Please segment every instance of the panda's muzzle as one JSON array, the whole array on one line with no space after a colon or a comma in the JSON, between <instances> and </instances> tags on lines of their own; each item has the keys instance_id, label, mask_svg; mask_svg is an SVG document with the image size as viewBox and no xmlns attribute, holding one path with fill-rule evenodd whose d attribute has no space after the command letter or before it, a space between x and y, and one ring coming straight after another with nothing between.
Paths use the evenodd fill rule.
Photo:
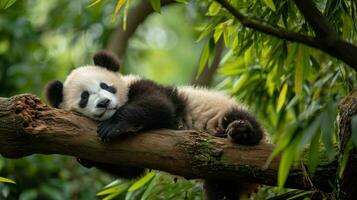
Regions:
<instances>
[{"instance_id":1,"label":"panda's muzzle","mask_svg":"<svg viewBox=\"0 0 357 200\"><path fill-rule=\"evenodd\" d=\"M98 103L96 107L99 108L107 108L110 103L110 99L104 99L102 100Z\"/></svg>"}]
</instances>

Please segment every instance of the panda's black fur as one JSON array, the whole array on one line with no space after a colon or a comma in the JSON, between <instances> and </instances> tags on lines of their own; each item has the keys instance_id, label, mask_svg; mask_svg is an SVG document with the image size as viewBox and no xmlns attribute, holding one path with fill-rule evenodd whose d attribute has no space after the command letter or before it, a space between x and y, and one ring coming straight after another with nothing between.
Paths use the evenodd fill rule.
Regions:
<instances>
[{"instance_id":1,"label":"panda's black fur","mask_svg":"<svg viewBox=\"0 0 357 200\"><path fill-rule=\"evenodd\" d=\"M161 128L178 129L184 129L186 123L188 128L197 126L197 121L188 122L189 118L186 117L192 107L189 96L185 96L184 89L179 90L178 88L169 86L163 86L152 81L143 79L135 79L128 84L127 93L124 93L116 88L112 88L111 91L117 93L121 92L125 95L125 100L119 99L123 104L119 106L111 117L100 122L97 130L99 138L105 142L119 138L120 136L141 131ZM225 113L213 122L208 121L204 122L200 129L206 129L212 123L221 122L219 128L210 132L215 136L228 138L234 143L246 145L256 145L261 141L264 135L264 129L253 115L251 115L244 107L234 106L234 107L226 109ZM230 181L206 180L204 184L206 191L206 199L238 199L241 193L247 192L245 188L252 184ZM145 170L141 168L120 166L111 164L100 163L79 158L78 161L85 166L89 167L93 166L122 178L135 178L142 175ZM71 110L66 103L66 94L65 89L69 90L71 86L65 86L59 81L52 81L47 86L45 93L47 99L52 106ZM119 71L119 63L113 55L104 51L102 51L94 55L95 68L106 68L108 74ZM81 93L75 96L79 100L73 107L85 107L86 103L81 102ZM191 88L187 93L191 92L196 90ZM214 99L207 99L207 101L214 101ZM89 117L95 118L87 113ZM216 117L221 115L211 115ZM102 85L101 88L106 87Z\"/></svg>"}]
</instances>

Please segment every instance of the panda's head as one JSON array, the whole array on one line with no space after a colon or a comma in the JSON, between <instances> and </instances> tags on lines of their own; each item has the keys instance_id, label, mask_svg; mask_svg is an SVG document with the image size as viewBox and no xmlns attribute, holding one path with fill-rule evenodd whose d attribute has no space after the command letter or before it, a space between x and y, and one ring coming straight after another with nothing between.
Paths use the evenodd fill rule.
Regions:
<instances>
[{"instance_id":1,"label":"panda's head","mask_svg":"<svg viewBox=\"0 0 357 200\"><path fill-rule=\"evenodd\" d=\"M119 63L115 56L106 51L102 51L95 54L93 58L94 60L94 65L90 66L82 66L72 71L67 77L63 84L57 80L48 83L45 92L46 97L51 106L70 111L75 111L81 113L86 116L99 121L105 120L111 117L119 107L123 105L127 100L128 87L119 73L115 73L119 71Z\"/></svg>"}]
</instances>

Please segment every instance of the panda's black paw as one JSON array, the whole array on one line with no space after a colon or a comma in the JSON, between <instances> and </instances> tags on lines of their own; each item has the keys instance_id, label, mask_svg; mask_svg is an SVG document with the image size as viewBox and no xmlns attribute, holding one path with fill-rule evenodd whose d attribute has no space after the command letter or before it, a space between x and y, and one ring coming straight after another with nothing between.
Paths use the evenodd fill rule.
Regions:
<instances>
[{"instance_id":1,"label":"panda's black paw","mask_svg":"<svg viewBox=\"0 0 357 200\"><path fill-rule=\"evenodd\" d=\"M235 120L229 124L226 130L226 135L227 133L228 137L233 143L247 145L257 145L260 141L262 138L263 134L260 129L255 129L252 125L248 120Z\"/></svg>"},{"instance_id":2,"label":"panda's black paw","mask_svg":"<svg viewBox=\"0 0 357 200\"><path fill-rule=\"evenodd\" d=\"M121 121L114 123L108 120L109 121L104 121L99 124L97 131L98 136L100 137L103 142L108 142L122 135L130 133L134 133L138 132L141 128L141 126L136 126L129 123L125 121Z\"/></svg>"}]
</instances>

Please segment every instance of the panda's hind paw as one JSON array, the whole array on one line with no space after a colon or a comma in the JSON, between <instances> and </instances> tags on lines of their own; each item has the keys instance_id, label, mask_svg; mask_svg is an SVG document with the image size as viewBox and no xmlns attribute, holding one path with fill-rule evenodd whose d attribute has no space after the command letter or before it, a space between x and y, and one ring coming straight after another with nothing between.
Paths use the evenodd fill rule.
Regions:
<instances>
[{"instance_id":1,"label":"panda's hind paw","mask_svg":"<svg viewBox=\"0 0 357 200\"><path fill-rule=\"evenodd\" d=\"M260 141L262 138L263 133L258 129L254 128L251 123L248 120L242 119L238 120L236 120L230 123L227 128L226 131L227 136L228 134L229 141L230 139L233 143L247 145L257 145Z\"/></svg>"}]
</instances>

